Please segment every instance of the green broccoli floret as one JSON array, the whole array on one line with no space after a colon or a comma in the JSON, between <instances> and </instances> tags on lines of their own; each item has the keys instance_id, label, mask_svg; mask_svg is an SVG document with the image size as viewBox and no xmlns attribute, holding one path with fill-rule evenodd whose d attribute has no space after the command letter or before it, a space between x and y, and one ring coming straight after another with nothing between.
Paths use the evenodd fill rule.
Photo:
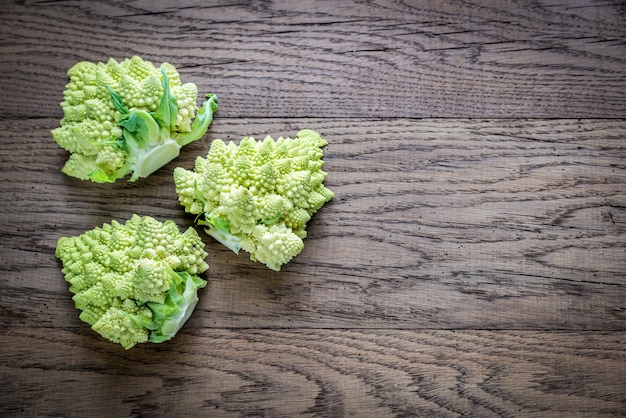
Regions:
<instances>
[{"instance_id":1,"label":"green broccoli floret","mask_svg":"<svg viewBox=\"0 0 626 418\"><path fill-rule=\"evenodd\" d=\"M58 240L55 256L63 262L63 271L76 307L81 311L80 318L105 338L129 349L138 343L151 342L159 343L171 339L175 335L192 313L198 301L197 291L208 283L197 275L207 270L205 246L196 231L190 227L183 234L172 220L160 222L148 216L134 215L123 224L115 221L73 237L63 237Z\"/></svg>"},{"instance_id":2,"label":"green broccoli floret","mask_svg":"<svg viewBox=\"0 0 626 418\"><path fill-rule=\"evenodd\" d=\"M180 75L172 65L164 62L158 69L150 62L135 56L119 63L112 58L106 63L78 62L68 72L69 80L61 104L64 114L59 127L52 131L52 136L59 145L71 154L62 171L67 175L100 183L113 182L130 174L130 182L148 176L178 156L182 147L202 137L207 130L217 109L217 96L210 94L199 110L196 105L198 93L196 84L191 83L181 84Z\"/></svg>"},{"instance_id":3,"label":"green broccoli floret","mask_svg":"<svg viewBox=\"0 0 626 418\"><path fill-rule=\"evenodd\" d=\"M232 142L228 143L218 139L213 141L206 158L197 157L194 172L178 167L174 169L174 178L179 201L188 213L196 214L198 225L208 226L207 233L237 254L241 248L249 252L252 260L261 262L276 271L302 251L306 234L306 225L313 214L335 195L322 184L328 173L323 171L322 149L328 142L318 133L311 130L302 130L293 138L280 138L275 141L269 136L258 142L252 137L244 137L238 146Z\"/></svg>"}]
</instances>

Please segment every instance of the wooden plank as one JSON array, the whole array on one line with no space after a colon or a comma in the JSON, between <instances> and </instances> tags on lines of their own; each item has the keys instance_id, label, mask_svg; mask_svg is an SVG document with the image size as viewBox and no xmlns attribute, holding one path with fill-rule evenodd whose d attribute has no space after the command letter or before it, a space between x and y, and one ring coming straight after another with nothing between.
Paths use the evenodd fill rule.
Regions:
<instances>
[{"instance_id":1,"label":"wooden plank","mask_svg":"<svg viewBox=\"0 0 626 418\"><path fill-rule=\"evenodd\" d=\"M142 0L131 2L51 2L23 1L3 5L0 17L0 66L4 99L0 104L0 116L58 117L66 72L77 60L106 61L110 56L119 60L136 53L157 63L167 60L179 68L185 80L197 83L201 92L218 93L223 117L523 117L545 118L564 117L624 117L626 110L626 54L624 12L620 2L599 2L589 5L558 1L520 2L481 0L396 2L354 1L279 1L267 3L223 2L216 3Z\"/></svg>"},{"instance_id":2,"label":"wooden plank","mask_svg":"<svg viewBox=\"0 0 626 418\"><path fill-rule=\"evenodd\" d=\"M0 379L3 388L0 414L12 416L94 416L106 411L108 415L123 416L378 416L466 416L499 417L505 416L598 417L621 416L626 412L626 333L579 332L575 333L479 331L319 330L302 329L280 330L249 329L235 330L195 330L192 336L184 330L175 340L159 345L142 345L124 353L122 348L67 329L12 329L0 335Z\"/></svg>"},{"instance_id":3,"label":"wooden plank","mask_svg":"<svg viewBox=\"0 0 626 418\"><path fill-rule=\"evenodd\" d=\"M331 142L325 150L327 184L336 194L335 199L317 213L309 225L305 250L278 274L227 250L202 233L208 246L209 282L190 327L283 327L445 329L471 328L510 329L624 330L626 215L625 120L494 120L249 119L217 118L206 138L187 147L178 159L150 178L137 182L101 185L70 179L58 171L67 155L51 141L48 132L57 123L54 119L0 120L0 194L8 198L0 202L2 259L0 296L4 326L19 327L45 326L53 328L80 325L54 255L55 242L60 236L75 235L113 219L124 220L134 213L175 220L181 227L193 224L178 204L171 178L173 166L192 168L196 155L205 155L211 137L237 141L241 136L292 135L300 128L317 128Z\"/></svg>"}]
</instances>

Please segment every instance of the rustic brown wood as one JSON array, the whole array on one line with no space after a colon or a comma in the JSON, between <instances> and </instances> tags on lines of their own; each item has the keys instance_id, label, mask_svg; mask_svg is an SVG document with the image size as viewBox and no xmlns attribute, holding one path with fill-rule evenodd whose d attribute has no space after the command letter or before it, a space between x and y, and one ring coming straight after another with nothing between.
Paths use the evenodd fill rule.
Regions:
<instances>
[{"instance_id":1,"label":"rustic brown wood","mask_svg":"<svg viewBox=\"0 0 626 418\"><path fill-rule=\"evenodd\" d=\"M626 11L620 1L596 4L589 2L480 0L396 2L325 1L227 2L207 6L205 1L141 1L130 2L112 1L75 3L26 1L1 6L0 29L3 68L3 93L22 100L0 102L0 114L19 117L34 113L38 116L58 116L61 110L54 106L66 80L59 76L78 60L102 61L111 56L120 60L134 53L151 60L175 62L184 75L204 89L218 93L223 103L222 116L252 117L625 117L626 81L624 32Z\"/></svg>"},{"instance_id":2,"label":"rustic brown wood","mask_svg":"<svg viewBox=\"0 0 626 418\"><path fill-rule=\"evenodd\" d=\"M20 275L62 278L53 254L58 237L78 234L113 219L125 220L135 213L176 220L183 227L192 223L179 206L171 178L173 166L192 168L196 155L205 155L211 138L236 139L240 136L291 135L299 127L316 127L329 139L325 169L329 174L326 183L337 196L317 213L310 224L305 251L277 274L241 255L237 256L203 234L210 247L211 283L206 293L204 325L233 327L272 326L377 327L415 328L622 329L626 259L623 252L626 239L625 149L626 125L623 120L402 120L380 121L358 120L243 120L217 118L207 138L186 148L178 159L145 181L101 186L68 178L57 172L68 154L47 138L56 120L32 120L13 122L1 130L5 151L0 151L5 177L17 172L27 182L0 182L0 192L13 198L5 202L6 230L14 236L2 245L9 263ZM23 306L22 299L9 299L4 303L28 319L39 307ZM63 298L67 291L64 281L55 279L46 288ZM54 308L42 314L52 323L59 314ZM65 300L63 314L72 313L71 300ZM14 148L25 150L16 160Z\"/></svg>"},{"instance_id":3,"label":"rustic brown wood","mask_svg":"<svg viewBox=\"0 0 626 418\"><path fill-rule=\"evenodd\" d=\"M75 329L50 330L35 328L30 330L12 329L0 338L2 344L10 343L19 355L19 366L4 359L1 367L4 396L3 410L10 415L47 416L90 416L103 414L109 416L199 415L204 416L467 416L495 417L510 416L618 416L624 411L626 376L623 347L626 342L625 333L558 333L507 331L447 331L283 329L194 330L160 346L144 346L125 352Z\"/></svg>"},{"instance_id":4,"label":"rustic brown wood","mask_svg":"<svg viewBox=\"0 0 626 418\"><path fill-rule=\"evenodd\" d=\"M357 416L361 417L412 416L626 416L626 9L618 2L391 1L339 2L186 2L162 1L40 2L26 0L0 4L0 144L0 385L0 416ZM79 320L54 252L56 240L135 213L174 220L183 228L194 223L178 204L171 176L174 166L192 167L196 155L205 155L212 138L237 141L243 136L288 136L305 127L319 130L330 142L325 151L327 186L337 194L310 221L305 250L278 273L228 251L204 234L210 267L197 310L174 340L158 345L144 344L127 351L101 338ZM133 55L175 63L185 78L220 96L220 108L206 137L186 147L179 158L150 177L137 182L100 185L69 178L59 171L68 155L49 136L58 123L66 70L76 61Z\"/></svg>"},{"instance_id":5,"label":"rustic brown wood","mask_svg":"<svg viewBox=\"0 0 626 418\"><path fill-rule=\"evenodd\" d=\"M2 174L1 193L12 198L4 203L3 251L6 282L2 290L3 326L11 330L0 345L45 346L27 355L19 346L6 351L4 376L21 376L12 393L20 393L23 384L39 388L61 412L66 403L47 387L39 368L53 367L55 379L76 381L68 393L81 390L83 372L88 385L97 385L132 361L145 365L121 388L134 402L117 392L107 397L119 413L147 410L166 411L162 397L177 396L167 389L149 390L169 367L156 359L171 352L185 368L175 379L199 381L208 400L189 404L190 410L254 412L280 416L311 412L360 415L368 409L377 414L442 414L515 415L549 409L555 414L578 412L617 413L624 405L624 353L606 345L624 341L624 239L626 218L624 120L342 120L334 119L248 120L217 118L208 136L235 140L239 135L289 135L297 127L317 127L331 142L326 149L327 182L337 197L314 216L304 252L278 274L224 249L208 237L209 284L194 315L177 339L165 346L124 352L94 335L78 318L53 253L57 238L82 232L113 218L123 220L137 211L188 226L192 220L180 210L170 178L174 166L192 167L195 156L205 154L209 139L190 145L177 160L152 177L133 184L95 185L70 179L57 172L67 154L46 138L56 121L48 119L2 122ZM51 343L60 353L74 344L96 347L77 354L82 365L68 364L48 352ZM90 361L94 349L114 371L81 371ZM27 398L26 411L36 413L47 409ZM322 359L310 359L310 344L319 344ZM457 329L491 329L487 334L472 330L457 338ZM30 358L35 365L16 367L16 360ZM78 412L89 413L94 405L82 403ZM427 358L411 344L428 347ZM587 378L569 376L572 368ZM10 182L17 172L23 182ZM472 359L463 361L457 351ZM229 384L215 385L224 378Z\"/></svg>"}]
</instances>

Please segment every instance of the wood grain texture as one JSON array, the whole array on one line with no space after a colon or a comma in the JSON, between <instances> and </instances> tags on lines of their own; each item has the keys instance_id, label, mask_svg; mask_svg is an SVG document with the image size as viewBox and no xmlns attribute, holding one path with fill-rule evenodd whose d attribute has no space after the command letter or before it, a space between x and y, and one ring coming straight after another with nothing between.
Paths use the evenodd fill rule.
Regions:
<instances>
[{"instance_id":1,"label":"wood grain texture","mask_svg":"<svg viewBox=\"0 0 626 418\"><path fill-rule=\"evenodd\" d=\"M624 329L626 213L625 123L620 120L377 120L243 120L219 118L211 128L209 137L236 140L242 135L291 135L299 127L316 127L330 142L326 151L327 184L337 197L318 212L310 223L305 251L277 274L227 250L203 234L209 250L210 284L199 308L200 326L220 327L293 326L344 328L392 327L396 328L565 329L619 330ZM0 244L5 255L4 269L33 284L20 283L14 291L29 291L44 286L59 304L50 310L23 304L23 298L6 298L5 306L23 327L44 320L53 326L56 317L74 312L53 251L59 236L76 235L112 219L123 220L138 212L190 226L193 219L180 208L170 176L174 166L192 167L195 157L207 153L209 139L191 145L178 159L150 178L136 183L97 185L68 178L57 171L67 154L46 138L54 120L6 124L1 131L8 150L20 143L23 159L2 158L2 177L18 171L27 182L0 182L0 192L13 198L0 204L6 220L2 233L13 238ZM25 170L36 159L40 164Z\"/></svg>"},{"instance_id":2,"label":"wood grain texture","mask_svg":"<svg viewBox=\"0 0 626 418\"><path fill-rule=\"evenodd\" d=\"M621 2L460 0L444 2L375 0L357 1L128 1L0 1L0 197L0 416L46 416L393 417L597 417L626 415L626 10ZM158 345L141 345L129 351L103 340L79 320L54 252L56 240L135 213L173 220L183 228L194 223L178 204L171 175L175 166L192 167L196 156L205 155L212 138L238 141L242 136L289 136L304 128L318 129L329 141L325 154L326 185L337 195L310 220L304 251L278 273L228 251L204 234L210 266L197 310L174 340ZM122 59L133 54L177 65L184 79L219 95L220 108L206 137L186 147L178 159L151 176L134 183L99 185L70 178L59 172L68 155L51 140L50 130L57 126L67 69L78 60Z\"/></svg>"},{"instance_id":3,"label":"wood grain texture","mask_svg":"<svg viewBox=\"0 0 626 418\"><path fill-rule=\"evenodd\" d=\"M41 116L59 116L58 99L65 81L59 76L78 60L106 61L109 57L122 59L134 54L159 62L169 60L179 68L184 78L197 83L201 91L217 93L223 105L221 115L227 117L542 117L623 117L626 110L626 8L621 2L587 2L462 0L449 2L333 1L212 2L149 1L34 1L4 2L0 16L0 63L4 70L0 77L4 95L22 98L17 102L1 101L0 114L21 117L26 114Z\"/></svg>"},{"instance_id":4,"label":"wood grain texture","mask_svg":"<svg viewBox=\"0 0 626 418\"><path fill-rule=\"evenodd\" d=\"M426 416L450 417L465 416L498 417L510 416L595 417L618 416L624 412L626 377L625 333L553 333L533 332L353 330L275 330L253 329L227 330L195 330L160 346L142 346L128 353L69 328L57 331L12 329L0 337L0 347L9 342L15 347L11 355L0 360L3 392L15 395L2 404L6 414L33 416L100 416L105 405L107 416L237 416L407 417ZM21 376L19 380L9 378L13 373Z\"/></svg>"}]
</instances>

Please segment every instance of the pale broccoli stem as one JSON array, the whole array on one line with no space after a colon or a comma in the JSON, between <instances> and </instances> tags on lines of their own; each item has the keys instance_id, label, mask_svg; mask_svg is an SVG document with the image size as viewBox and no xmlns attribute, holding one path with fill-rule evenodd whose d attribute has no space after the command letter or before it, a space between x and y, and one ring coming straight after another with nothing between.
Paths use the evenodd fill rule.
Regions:
<instances>
[{"instance_id":1,"label":"pale broccoli stem","mask_svg":"<svg viewBox=\"0 0 626 418\"><path fill-rule=\"evenodd\" d=\"M206 233L235 253L238 254L242 247L241 244L241 235L236 235L231 232L229 222L212 216L208 214L205 220L198 219L197 224L203 226L208 226L209 228L204 230Z\"/></svg>"},{"instance_id":2,"label":"pale broccoli stem","mask_svg":"<svg viewBox=\"0 0 626 418\"><path fill-rule=\"evenodd\" d=\"M169 340L175 336L189 318L194 310L199 300L197 294L197 290L206 286L206 282L197 276L184 272L175 272L167 263L163 263L167 272L170 277L170 289L163 304L151 303L147 304L153 314L152 320L156 325L155 329L150 333L149 342L159 343Z\"/></svg>"},{"instance_id":3,"label":"pale broccoli stem","mask_svg":"<svg viewBox=\"0 0 626 418\"><path fill-rule=\"evenodd\" d=\"M133 173L130 179L131 182L148 176L178 156L180 152L181 147L177 142L170 138L168 129L160 127L154 118L148 112L141 110L132 111L127 119L119 122L119 125L124 128L123 133L125 142L126 150L129 156L127 162L129 171Z\"/></svg>"}]
</instances>

